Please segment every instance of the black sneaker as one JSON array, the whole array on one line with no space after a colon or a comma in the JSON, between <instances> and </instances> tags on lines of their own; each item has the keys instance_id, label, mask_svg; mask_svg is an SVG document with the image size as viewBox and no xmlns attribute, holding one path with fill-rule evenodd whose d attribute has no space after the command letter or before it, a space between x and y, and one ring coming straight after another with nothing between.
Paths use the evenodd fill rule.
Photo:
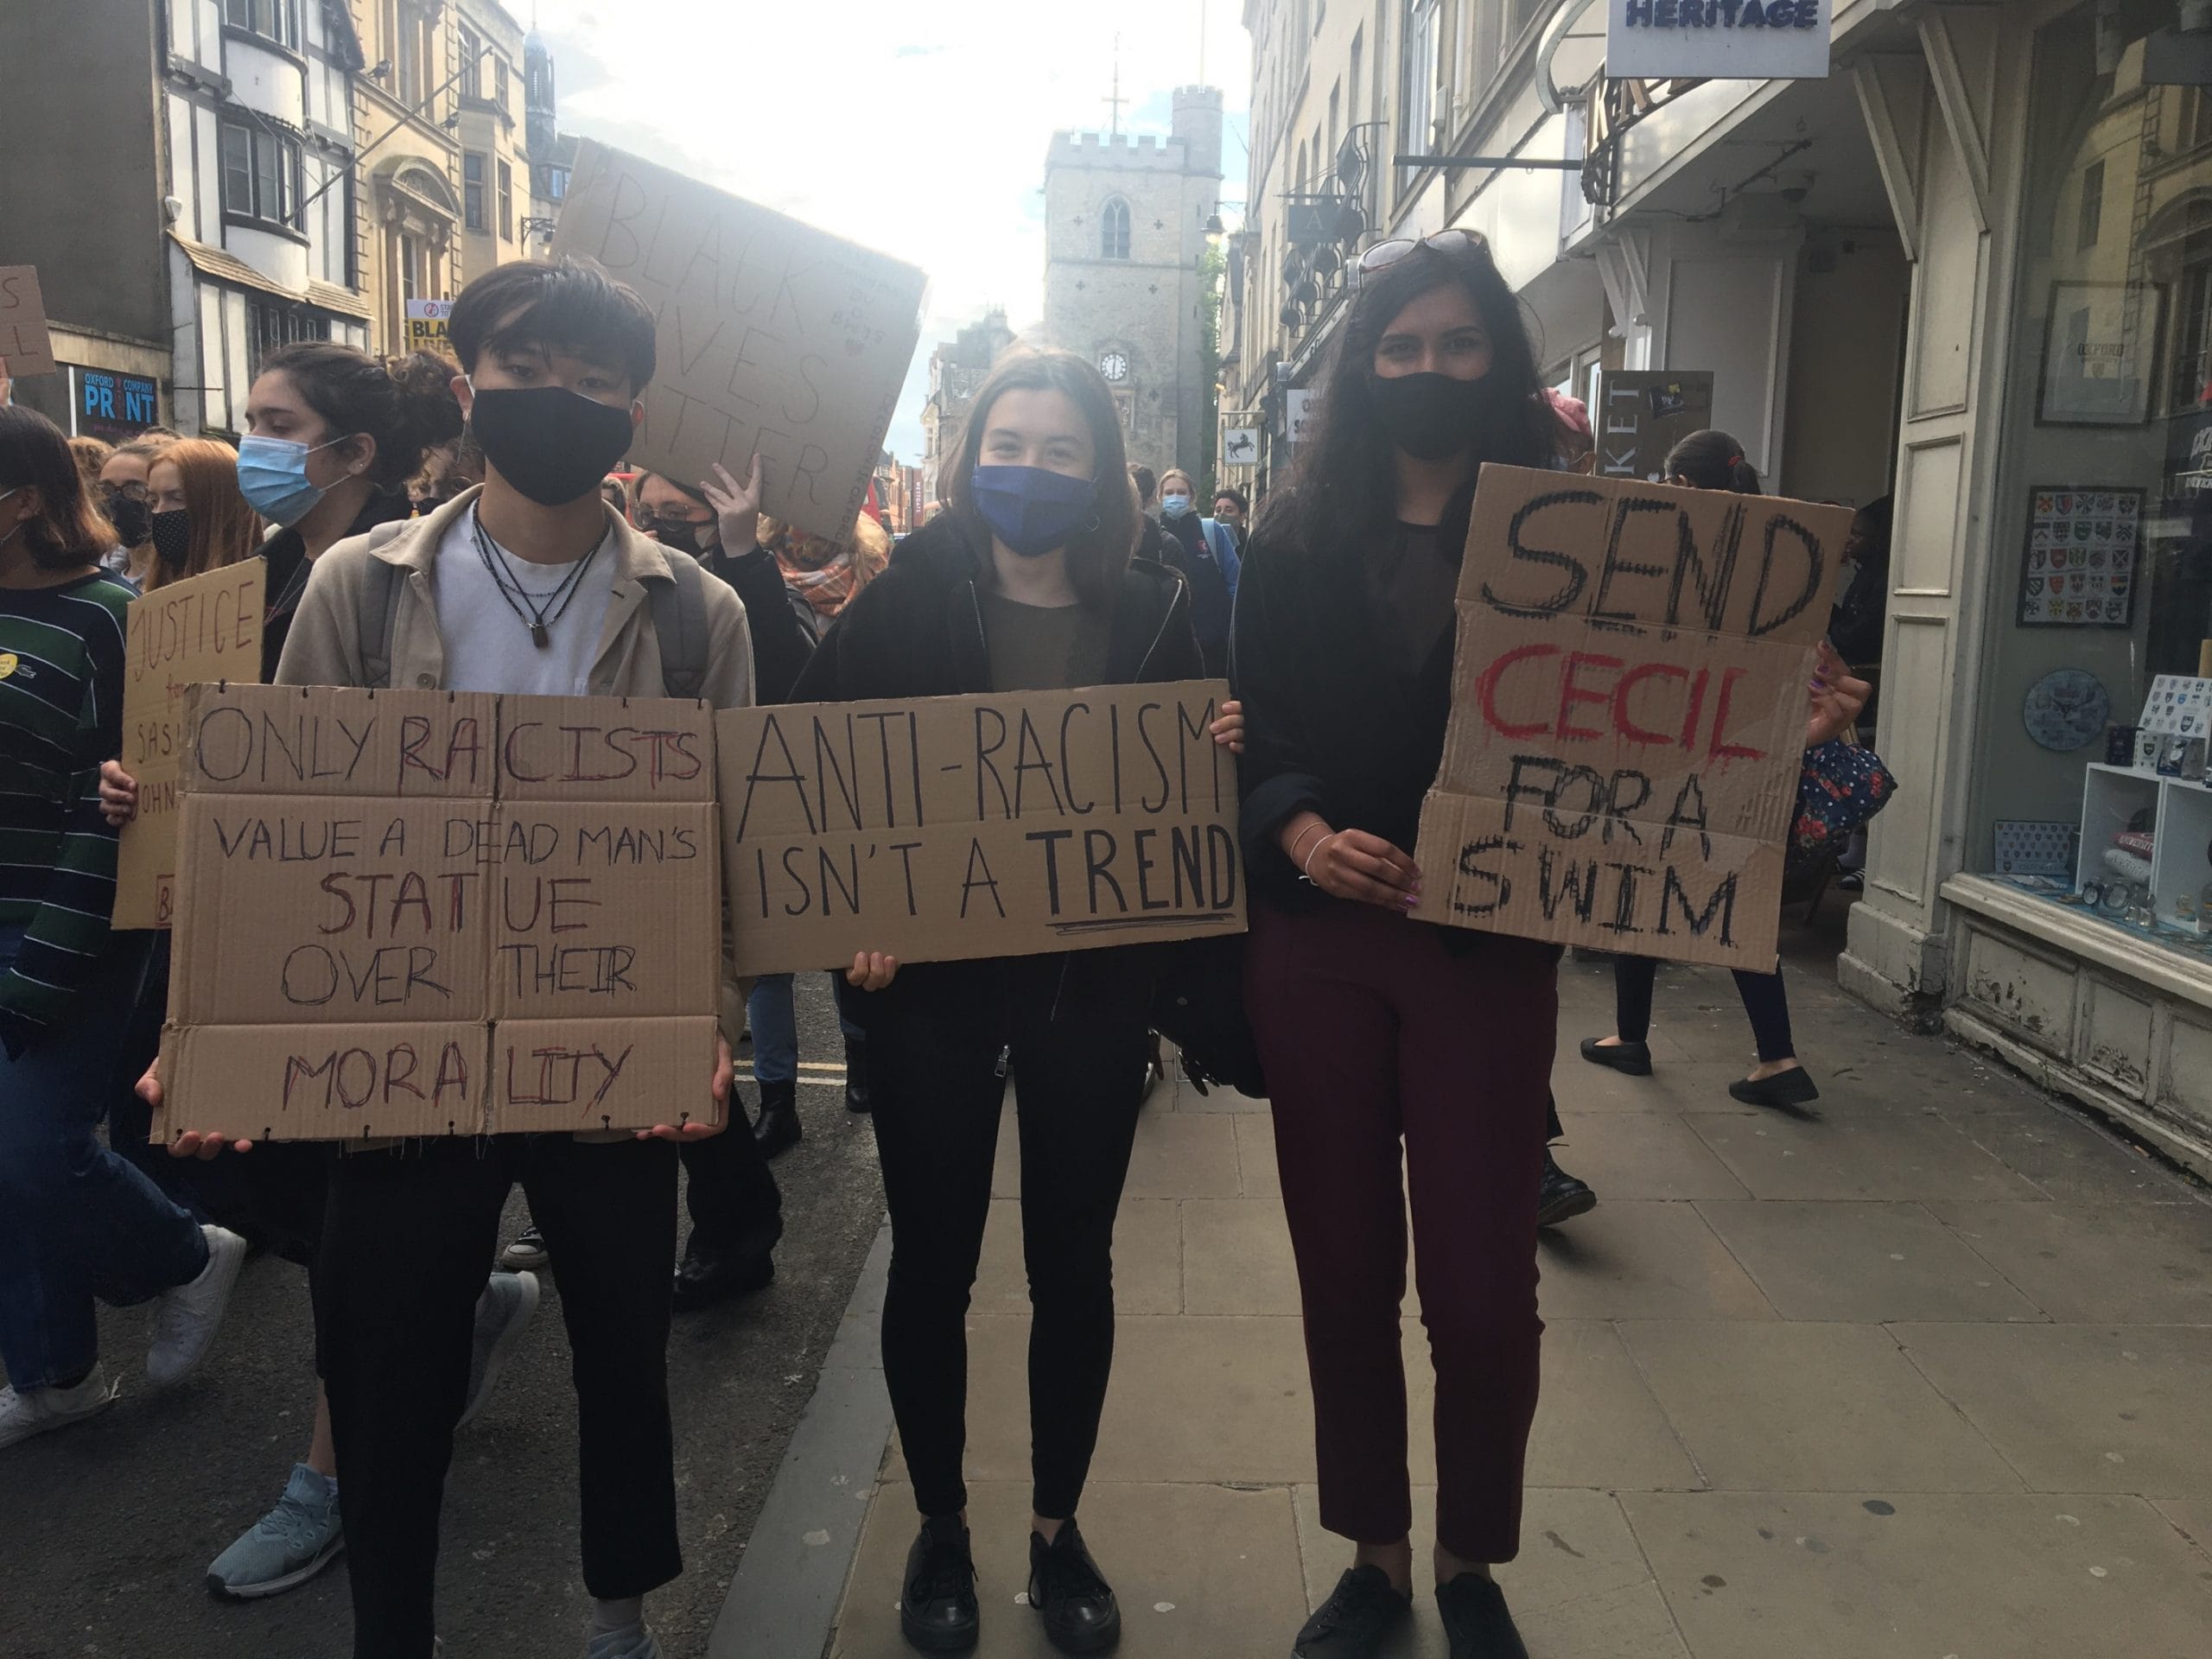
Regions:
<instances>
[{"instance_id":1,"label":"black sneaker","mask_svg":"<svg viewBox=\"0 0 2212 1659\"><path fill-rule=\"evenodd\" d=\"M1295 1638L1292 1659L1369 1659L1379 1650L1382 1639L1393 1627L1410 1618L1412 1596L1395 1590L1380 1567L1361 1565L1345 1572L1327 1600L1312 1614Z\"/></svg>"},{"instance_id":2,"label":"black sneaker","mask_svg":"<svg viewBox=\"0 0 2212 1659\"><path fill-rule=\"evenodd\" d=\"M979 1635L979 1611L969 1532L957 1516L925 1519L907 1557L900 1608L902 1633L916 1649L930 1653L964 1652L974 1646Z\"/></svg>"},{"instance_id":3,"label":"black sneaker","mask_svg":"<svg viewBox=\"0 0 2212 1659\"><path fill-rule=\"evenodd\" d=\"M1122 1624L1115 1593L1103 1579L1081 1537L1075 1520L1071 1516L1049 1544L1033 1531L1030 1541L1031 1571L1027 1592L1030 1605L1039 1612L1047 1639L1063 1653L1084 1655L1103 1652L1116 1644Z\"/></svg>"},{"instance_id":4,"label":"black sneaker","mask_svg":"<svg viewBox=\"0 0 2212 1659\"><path fill-rule=\"evenodd\" d=\"M1548 1147L1540 1183L1540 1205L1537 1223L1540 1228L1548 1228L1592 1211L1598 1202L1593 1190L1585 1182L1561 1169Z\"/></svg>"},{"instance_id":5,"label":"black sneaker","mask_svg":"<svg viewBox=\"0 0 2212 1659\"><path fill-rule=\"evenodd\" d=\"M1437 1599L1447 1637L1449 1659L1529 1659L1507 1607L1501 1589L1492 1581L1472 1573L1465 1573L1437 1589Z\"/></svg>"}]
</instances>

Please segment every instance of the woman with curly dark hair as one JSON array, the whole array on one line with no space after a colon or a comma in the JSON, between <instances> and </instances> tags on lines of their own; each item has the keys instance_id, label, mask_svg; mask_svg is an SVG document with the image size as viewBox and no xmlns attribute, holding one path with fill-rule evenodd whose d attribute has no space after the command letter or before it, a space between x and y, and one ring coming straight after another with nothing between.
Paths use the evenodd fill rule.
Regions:
<instances>
[{"instance_id":1,"label":"woman with curly dark hair","mask_svg":"<svg viewBox=\"0 0 2212 1659\"><path fill-rule=\"evenodd\" d=\"M1517 1553L1524 1452L1539 1387L1535 1235L1556 1016L1556 946L1411 920L1424 876L1412 853L1421 801L1439 766L1451 700L1459 567L1481 465L1548 466L1559 436L1516 300L1480 238L1457 231L1377 245L1358 261L1352 299L1288 498L1273 500L1252 535L1235 622L1231 677L1247 718L1243 818L1252 905L1245 999L1269 1080L1284 1201L1299 1271L1316 1420L1322 1522L1355 1544L1353 1565L1300 1632L1293 1652L1313 1659L1370 1656L1411 1609L1410 1487L1400 1324L1406 1268L1407 1173L1421 1313L1436 1373L1437 1596L1453 1659L1523 1659L1524 1650L1490 1569Z\"/></svg>"}]
</instances>

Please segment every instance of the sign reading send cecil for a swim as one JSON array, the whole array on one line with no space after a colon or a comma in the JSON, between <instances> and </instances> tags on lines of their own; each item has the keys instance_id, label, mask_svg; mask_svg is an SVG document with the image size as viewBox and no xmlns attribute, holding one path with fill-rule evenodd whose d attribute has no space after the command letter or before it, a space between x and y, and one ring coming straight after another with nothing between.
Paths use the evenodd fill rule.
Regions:
<instances>
[{"instance_id":1,"label":"sign reading send cecil for a swim","mask_svg":"<svg viewBox=\"0 0 2212 1659\"><path fill-rule=\"evenodd\" d=\"M725 847L737 970L742 976L848 964L863 949L918 963L1040 953L1243 931L1246 904L1236 836L1237 768L1208 732L1229 688L1213 682L726 710L716 715Z\"/></svg>"},{"instance_id":2,"label":"sign reading send cecil for a swim","mask_svg":"<svg viewBox=\"0 0 2212 1659\"><path fill-rule=\"evenodd\" d=\"M1614 79L1823 79L1829 74L1832 0L1601 0L1609 10L1605 74Z\"/></svg>"},{"instance_id":3,"label":"sign reading send cecil for a swim","mask_svg":"<svg viewBox=\"0 0 2212 1659\"><path fill-rule=\"evenodd\" d=\"M163 1068L167 1098L156 1139L185 1128L253 1139L339 1139L539 1130L607 1131L711 1116L722 937L711 710L693 702L195 684L185 698L181 878Z\"/></svg>"},{"instance_id":4,"label":"sign reading send cecil for a swim","mask_svg":"<svg viewBox=\"0 0 2212 1659\"><path fill-rule=\"evenodd\" d=\"M1851 514L1849 510L1763 497L1485 466L1480 477L1461 575L1452 711L1440 771L1424 803L1415 855L1425 876L1421 919L1637 955L1770 971L1775 963L1784 845L1796 801L1808 709L1808 688Z\"/></svg>"}]
</instances>

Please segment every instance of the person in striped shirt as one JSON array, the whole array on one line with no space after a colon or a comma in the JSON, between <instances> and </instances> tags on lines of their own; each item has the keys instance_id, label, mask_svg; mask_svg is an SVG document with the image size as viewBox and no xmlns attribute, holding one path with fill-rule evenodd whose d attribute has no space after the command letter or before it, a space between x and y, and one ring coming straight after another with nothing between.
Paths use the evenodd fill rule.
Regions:
<instances>
[{"instance_id":1,"label":"person in striped shirt","mask_svg":"<svg viewBox=\"0 0 2212 1659\"><path fill-rule=\"evenodd\" d=\"M10 1385L0 1389L0 1448L104 1410L118 1392L98 1356L94 1296L124 1306L162 1298L147 1371L156 1385L181 1380L206 1357L246 1249L238 1235L199 1224L95 1135L108 1105L132 1080L118 1076L118 1038L144 967L143 949L111 932L117 837L99 810L98 765L120 749L127 589L98 569L115 535L91 504L63 434L41 414L0 406L0 1356Z\"/></svg>"}]
</instances>

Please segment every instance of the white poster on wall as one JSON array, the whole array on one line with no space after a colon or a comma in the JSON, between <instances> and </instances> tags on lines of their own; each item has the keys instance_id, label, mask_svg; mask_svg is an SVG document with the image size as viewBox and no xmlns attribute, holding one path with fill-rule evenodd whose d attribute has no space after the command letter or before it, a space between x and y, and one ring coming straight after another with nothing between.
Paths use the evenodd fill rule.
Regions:
<instances>
[{"instance_id":1,"label":"white poster on wall","mask_svg":"<svg viewBox=\"0 0 2212 1659\"><path fill-rule=\"evenodd\" d=\"M1287 391L1285 395L1284 420L1286 438L1294 447L1304 441L1313 394L1310 390L1300 389Z\"/></svg>"},{"instance_id":2,"label":"white poster on wall","mask_svg":"<svg viewBox=\"0 0 2212 1659\"><path fill-rule=\"evenodd\" d=\"M1610 78L1652 79L1685 78L1725 79L1821 79L1829 74L1831 0L1601 0L1609 9L1604 73Z\"/></svg>"}]
</instances>

